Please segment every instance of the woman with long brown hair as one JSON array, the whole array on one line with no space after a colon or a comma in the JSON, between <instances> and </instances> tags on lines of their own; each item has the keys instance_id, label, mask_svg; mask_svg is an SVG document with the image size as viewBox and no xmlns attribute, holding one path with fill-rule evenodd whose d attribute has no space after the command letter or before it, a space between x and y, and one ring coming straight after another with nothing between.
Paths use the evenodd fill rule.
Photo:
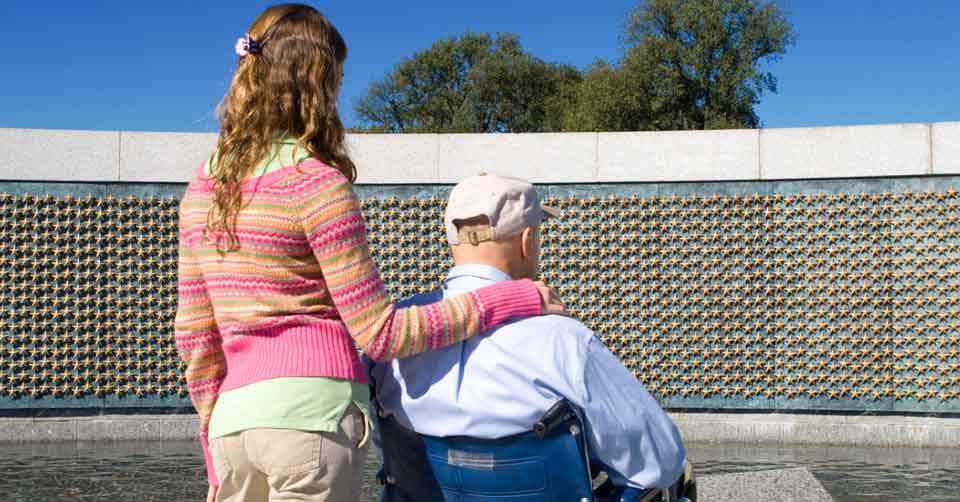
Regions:
<instances>
[{"instance_id":1,"label":"woman with long brown hair","mask_svg":"<svg viewBox=\"0 0 960 502\"><path fill-rule=\"evenodd\" d=\"M264 10L236 45L239 62L224 102L217 150L188 184L180 214L179 302L175 326L176 344L185 363L188 390L200 418L200 434L210 482L208 500L233 501L299 500L344 502L359 499L360 478L369 436L368 391L356 348L379 362L449 345L485 331L511 317L564 312L552 289L529 280L502 283L425 307L394 308L371 258L359 204L351 185L357 172L344 147L344 130L335 108L347 51L343 38L321 14L309 6L287 3Z\"/></svg>"}]
</instances>

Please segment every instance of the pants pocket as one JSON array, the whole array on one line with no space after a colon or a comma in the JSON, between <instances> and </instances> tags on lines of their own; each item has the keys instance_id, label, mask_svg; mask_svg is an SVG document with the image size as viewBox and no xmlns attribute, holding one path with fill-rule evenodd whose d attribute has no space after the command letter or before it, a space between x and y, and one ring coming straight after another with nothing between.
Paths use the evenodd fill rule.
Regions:
<instances>
[{"instance_id":1,"label":"pants pocket","mask_svg":"<svg viewBox=\"0 0 960 502\"><path fill-rule=\"evenodd\" d=\"M317 469L321 465L321 461L323 440L322 433L302 431L291 429L263 429L246 430L246 450L249 457L256 459L256 463L259 470L268 476L281 476L305 472Z\"/></svg>"},{"instance_id":2,"label":"pants pocket","mask_svg":"<svg viewBox=\"0 0 960 502\"><path fill-rule=\"evenodd\" d=\"M351 403L345 412L341 422L341 429L346 436L349 443L353 448L364 448L369 441L370 433L370 428L368 420L366 416L356 404Z\"/></svg>"}]
</instances>

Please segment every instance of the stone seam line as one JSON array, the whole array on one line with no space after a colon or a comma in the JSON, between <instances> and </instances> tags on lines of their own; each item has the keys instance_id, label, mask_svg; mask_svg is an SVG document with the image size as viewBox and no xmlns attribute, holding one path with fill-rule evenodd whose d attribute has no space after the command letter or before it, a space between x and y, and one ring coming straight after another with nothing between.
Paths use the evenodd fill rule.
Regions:
<instances>
[{"instance_id":1,"label":"stone seam line","mask_svg":"<svg viewBox=\"0 0 960 502\"><path fill-rule=\"evenodd\" d=\"M898 416L805 415L777 414L671 413L686 442L719 442L897 447L956 447L960 442L960 418ZM0 418L0 443L132 440L189 440L195 438L196 418L191 415L101 415L89 417L39 418Z\"/></svg>"}]
</instances>

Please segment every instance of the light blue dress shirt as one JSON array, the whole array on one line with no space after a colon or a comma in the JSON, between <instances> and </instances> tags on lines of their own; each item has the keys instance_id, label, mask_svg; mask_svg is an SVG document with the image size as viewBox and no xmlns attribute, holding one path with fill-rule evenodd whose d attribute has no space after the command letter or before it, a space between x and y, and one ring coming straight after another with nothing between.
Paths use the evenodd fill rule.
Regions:
<instances>
[{"instance_id":1,"label":"light blue dress shirt","mask_svg":"<svg viewBox=\"0 0 960 502\"><path fill-rule=\"evenodd\" d=\"M452 346L370 367L383 410L394 415L400 424L426 435L497 438L528 431L548 408L564 397L585 412L591 457L607 466L612 481L642 489L669 486L681 475L686 453L675 425L640 383L585 325L571 318L551 315L527 318L510 323ZM465 265L452 268L441 290L408 299L400 305L424 305L511 278L498 269L481 265Z\"/></svg>"}]
</instances>

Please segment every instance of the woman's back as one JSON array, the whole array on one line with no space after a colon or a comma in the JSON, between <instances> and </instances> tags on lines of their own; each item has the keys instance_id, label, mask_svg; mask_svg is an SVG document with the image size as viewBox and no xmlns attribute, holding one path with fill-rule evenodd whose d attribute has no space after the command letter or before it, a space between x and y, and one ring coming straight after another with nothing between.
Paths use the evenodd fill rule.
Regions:
<instances>
[{"instance_id":1,"label":"woman's back","mask_svg":"<svg viewBox=\"0 0 960 502\"><path fill-rule=\"evenodd\" d=\"M293 325L315 324L326 319L336 320L340 319L325 285L321 268L306 235L297 207L304 183L324 175L336 177L339 173L317 161L309 160L298 166L287 166L245 182L243 190L244 205L238 214L236 224L237 248L223 255L218 252L215 240L203 238L212 201L212 180L199 172L186 191L181 208L181 238L186 241L182 243L196 258L196 263L203 276L219 329L226 342L234 335Z\"/></svg>"},{"instance_id":2,"label":"woman's back","mask_svg":"<svg viewBox=\"0 0 960 502\"><path fill-rule=\"evenodd\" d=\"M301 375L327 376L365 382L351 335L345 325L373 305L363 297L356 301L349 295L334 299L324 273L332 277L336 291L382 289L382 283L370 260L345 263L356 247L366 248L364 224L348 182L340 172L316 160L308 160L243 182L243 206L237 215L235 230L237 245L227 253L218 252L216 237L204 233L213 197L213 182L200 170L186 190L181 207L181 267L179 328L195 335L194 343L202 343L215 329L221 340L225 363L230 369L219 388L221 392L270 378ZM189 328L192 323L211 323L210 330ZM207 368L212 376L220 371Z\"/></svg>"}]
</instances>

